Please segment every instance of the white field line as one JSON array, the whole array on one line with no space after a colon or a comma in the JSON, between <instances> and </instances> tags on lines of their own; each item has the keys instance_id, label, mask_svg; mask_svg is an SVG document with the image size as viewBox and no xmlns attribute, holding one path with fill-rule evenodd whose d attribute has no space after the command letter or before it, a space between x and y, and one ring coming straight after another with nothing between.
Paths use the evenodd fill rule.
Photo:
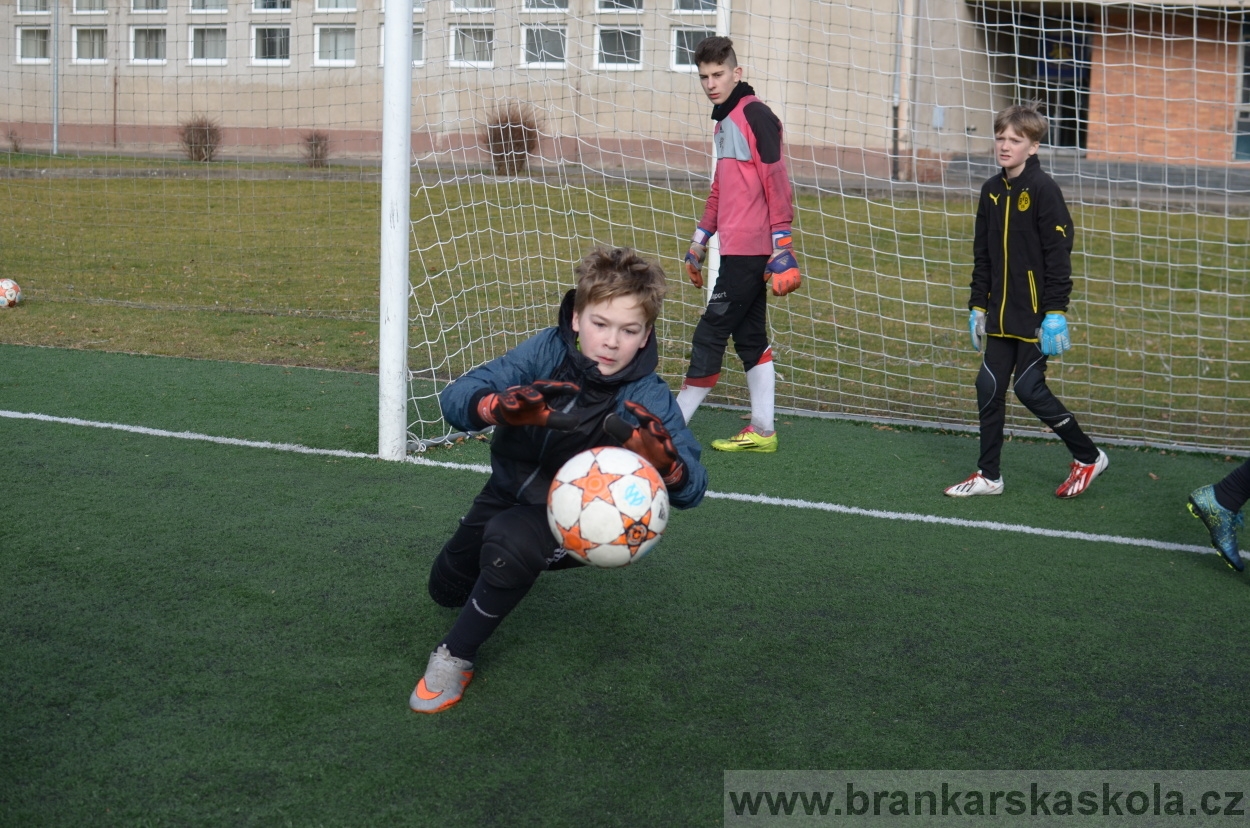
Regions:
<instances>
[{"instance_id":1,"label":"white field line","mask_svg":"<svg viewBox=\"0 0 1250 828\"><path fill-rule=\"evenodd\" d=\"M1054 538L1204 554L1218 554L1211 547L1167 542L1150 539L1032 527L1019 524L995 522L861 508L801 499L708 491L706 498L726 500L787 508L814 510L870 518L1017 533ZM30 413L0 410L0 418L23 419L77 426L109 429L144 435L215 443L225 445L283 451L311 455L370 460L378 460L377 456L369 453L314 448L293 444L219 437L191 432L176 432L152 428ZM418 455L407 457L406 462L418 465L484 473L491 472L488 465L433 461Z\"/></svg>"}]
</instances>

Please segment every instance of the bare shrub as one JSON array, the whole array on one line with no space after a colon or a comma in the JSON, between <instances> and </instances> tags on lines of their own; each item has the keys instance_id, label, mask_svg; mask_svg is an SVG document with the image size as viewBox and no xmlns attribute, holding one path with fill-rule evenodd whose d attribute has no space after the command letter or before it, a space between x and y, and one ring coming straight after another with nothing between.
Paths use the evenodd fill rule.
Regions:
<instances>
[{"instance_id":1,"label":"bare shrub","mask_svg":"<svg viewBox=\"0 0 1250 828\"><path fill-rule=\"evenodd\" d=\"M190 161L209 162L214 159L220 147L222 136L221 128L215 120L205 115L196 115L181 123L179 130L179 137L182 144L184 153Z\"/></svg>"},{"instance_id":2,"label":"bare shrub","mask_svg":"<svg viewBox=\"0 0 1250 828\"><path fill-rule=\"evenodd\" d=\"M496 175L517 176L526 169L529 156L536 153L540 136L541 123L533 106L521 103L512 103L501 106L488 116L486 124L479 137L480 141L488 150L492 158Z\"/></svg>"},{"instance_id":3,"label":"bare shrub","mask_svg":"<svg viewBox=\"0 0 1250 828\"><path fill-rule=\"evenodd\" d=\"M306 165L313 168L323 168L327 166L330 152L330 135L323 131L312 131L302 135L302 156Z\"/></svg>"},{"instance_id":4,"label":"bare shrub","mask_svg":"<svg viewBox=\"0 0 1250 828\"><path fill-rule=\"evenodd\" d=\"M11 153L21 153L23 148L23 139L14 129L10 129L7 134L7 138L9 142Z\"/></svg>"}]
</instances>

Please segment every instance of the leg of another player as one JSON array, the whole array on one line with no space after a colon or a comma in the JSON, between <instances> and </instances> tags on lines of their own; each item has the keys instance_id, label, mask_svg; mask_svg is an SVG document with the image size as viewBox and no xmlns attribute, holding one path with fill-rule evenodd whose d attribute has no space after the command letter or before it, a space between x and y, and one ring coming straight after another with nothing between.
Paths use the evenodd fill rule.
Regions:
<instances>
[{"instance_id":1,"label":"leg of another player","mask_svg":"<svg viewBox=\"0 0 1250 828\"><path fill-rule=\"evenodd\" d=\"M1250 497L1250 460L1246 460L1236 469L1216 484L1201 487L1190 494L1187 505L1190 512L1204 523L1208 530L1212 546L1218 551L1229 566L1239 572L1244 570L1244 563L1239 549L1238 532L1243 526L1242 508Z\"/></svg>"},{"instance_id":2,"label":"leg of another player","mask_svg":"<svg viewBox=\"0 0 1250 828\"><path fill-rule=\"evenodd\" d=\"M734 303L734 326L732 336L736 353L742 362L747 381L751 412L751 423L732 438L715 440L711 444L712 448L720 451L770 453L777 452L778 440L775 430L775 391L776 373L767 332L767 288L762 276L767 257L736 257L731 297Z\"/></svg>"},{"instance_id":3,"label":"leg of another player","mask_svg":"<svg viewBox=\"0 0 1250 828\"><path fill-rule=\"evenodd\" d=\"M433 713L444 710L458 702L473 676L477 651L525 596L541 573L551 566L556 553L556 545L547 524L545 504L515 506L499 514L486 523L481 550L481 572L452 628L430 656L426 672L410 696L410 708L416 712Z\"/></svg>"}]
</instances>

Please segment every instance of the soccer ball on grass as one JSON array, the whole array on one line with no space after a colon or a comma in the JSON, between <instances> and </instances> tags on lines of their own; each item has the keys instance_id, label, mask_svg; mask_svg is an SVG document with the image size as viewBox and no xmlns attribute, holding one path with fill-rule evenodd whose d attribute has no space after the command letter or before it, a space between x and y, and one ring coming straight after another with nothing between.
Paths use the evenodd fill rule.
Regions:
<instances>
[{"instance_id":1,"label":"soccer ball on grass","mask_svg":"<svg viewBox=\"0 0 1250 828\"><path fill-rule=\"evenodd\" d=\"M669 512L668 494L659 473L647 460L625 448L606 446L581 452L566 462L555 477L548 494L548 523L557 540L576 560L603 568L622 567L642 558L659 542L667 524Z\"/></svg>"},{"instance_id":2,"label":"soccer ball on grass","mask_svg":"<svg viewBox=\"0 0 1250 828\"><path fill-rule=\"evenodd\" d=\"M12 279L0 279L0 308L7 308L17 305L21 300L21 290L19 285Z\"/></svg>"}]
</instances>

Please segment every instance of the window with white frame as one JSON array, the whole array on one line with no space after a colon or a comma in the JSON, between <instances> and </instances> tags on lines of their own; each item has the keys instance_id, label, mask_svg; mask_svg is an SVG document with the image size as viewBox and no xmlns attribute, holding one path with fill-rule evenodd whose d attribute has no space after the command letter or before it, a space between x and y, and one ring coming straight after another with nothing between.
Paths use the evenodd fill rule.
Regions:
<instances>
[{"instance_id":1,"label":"window with white frame","mask_svg":"<svg viewBox=\"0 0 1250 828\"><path fill-rule=\"evenodd\" d=\"M316 0L316 9L319 11L325 11L344 12L356 10L356 0Z\"/></svg>"},{"instance_id":2,"label":"window with white frame","mask_svg":"<svg viewBox=\"0 0 1250 828\"><path fill-rule=\"evenodd\" d=\"M524 41L523 63L528 66L539 67L563 67L566 61L565 53L567 36L565 26L530 25L523 27Z\"/></svg>"},{"instance_id":3,"label":"window with white frame","mask_svg":"<svg viewBox=\"0 0 1250 828\"><path fill-rule=\"evenodd\" d=\"M425 12L426 0L414 0L413 5L413 9L414 13L420 13Z\"/></svg>"},{"instance_id":4,"label":"window with white frame","mask_svg":"<svg viewBox=\"0 0 1250 828\"><path fill-rule=\"evenodd\" d=\"M638 28L600 27L596 35L595 68L604 69L640 69L642 64L642 30Z\"/></svg>"},{"instance_id":5,"label":"window with white frame","mask_svg":"<svg viewBox=\"0 0 1250 828\"><path fill-rule=\"evenodd\" d=\"M50 27L17 27L17 34L18 45L17 63L50 63Z\"/></svg>"},{"instance_id":6,"label":"window with white frame","mask_svg":"<svg viewBox=\"0 0 1250 828\"><path fill-rule=\"evenodd\" d=\"M492 27L455 26L452 30L452 53L451 66L491 67L493 63L493 41L494 31Z\"/></svg>"},{"instance_id":7,"label":"window with white frame","mask_svg":"<svg viewBox=\"0 0 1250 828\"><path fill-rule=\"evenodd\" d=\"M597 0L597 7L598 11L610 11L641 12L643 9L643 0Z\"/></svg>"},{"instance_id":8,"label":"window with white frame","mask_svg":"<svg viewBox=\"0 0 1250 828\"><path fill-rule=\"evenodd\" d=\"M675 11L682 12L712 13L717 10L717 5L716 0L675 0Z\"/></svg>"},{"instance_id":9,"label":"window with white frame","mask_svg":"<svg viewBox=\"0 0 1250 828\"><path fill-rule=\"evenodd\" d=\"M452 0L452 11L466 11L477 12L492 11L495 7L494 0Z\"/></svg>"},{"instance_id":10,"label":"window with white frame","mask_svg":"<svg viewBox=\"0 0 1250 828\"><path fill-rule=\"evenodd\" d=\"M166 49L167 43L166 30L162 28L148 28L136 27L131 30L131 61L138 64L162 64L166 62Z\"/></svg>"},{"instance_id":11,"label":"window with white frame","mask_svg":"<svg viewBox=\"0 0 1250 828\"><path fill-rule=\"evenodd\" d=\"M698 44L707 38L715 35L715 30L711 28L678 28L673 30L672 55L672 69L686 71L697 71L694 54Z\"/></svg>"},{"instance_id":12,"label":"window with white frame","mask_svg":"<svg viewBox=\"0 0 1250 828\"><path fill-rule=\"evenodd\" d=\"M355 66L356 50L355 27L317 26L315 30L315 52L314 65L323 66Z\"/></svg>"},{"instance_id":13,"label":"window with white frame","mask_svg":"<svg viewBox=\"0 0 1250 828\"><path fill-rule=\"evenodd\" d=\"M190 63L194 65L225 65L227 61L227 29L223 26L197 26L190 29Z\"/></svg>"},{"instance_id":14,"label":"window with white frame","mask_svg":"<svg viewBox=\"0 0 1250 828\"><path fill-rule=\"evenodd\" d=\"M228 8L227 0L191 0L191 12L226 12Z\"/></svg>"},{"instance_id":15,"label":"window with white frame","mask_svg":"<svg viewBox=\"0 0 1250 828\"><path fill-rule=\"evenodd\" d=\"M560 11L567 12L569 7L568 0L524 0L524 4L523 8L528 11Z\"/></svg>"},{"instance_id":16,"label":"window with white frame","mask_svg":"<svg viewBox=\"0 0 1250 828\"><path fill-rule=\"evenodd\" d=\"M291 11L291 0L253 0L253 11Z\"/></svg>"},{"instance_id":17,"label":"window with white frame","mask_svg":"<svg viewBox=\"0 0 1250 828\"><path fill-rule=\"evenodd\" d=\"M412 30L412 65L421 65L425 63L424 48L424 37L425 33L423 24L415 24ZM384 65L385 54L385 31L384 27L379 30L379 65Z\"/></svg>"},{"instance_id":18,"label":"window with white frame","mask_svg":"<svg viewBox=\"0 0 1250 828\"><path fill-rule=\"evenodd\" d=\"M98 14L107 12L106 0L74 0L73 5L73 12L76 14Z\"/></svg>"},{"instance_id":19,"label":"window with white frame","mask_svg":"<svg viewBox=\"0 0 1250 828\"><path fill-rule=\"evenodd\" d=\"M51 0L18 0L18 14L49 13L51 9L50 4Z\"/></svg>"},{"instance_id":20,"label":"window with white frame","mask_svg":"<svg viewBox=\"0 0 1250 828\"><path fill-rule=\"evenodd\" d=\"M253 40L252 63L259 64L287 65L290 61L290 26L277 26L273 27L253 27Z\"/></svg>"},{"instance_id":21,"label":"window with white frame","mask_svg":"<svg viewBox=\"0 0 1250 828\"><path fill-rule=\"evenodd\" d=\"M107 42L107 30L103 27L74 27L72 43L72 62L80 64L103 64L107 62L106 46Z\"/></svg>"},{"instance_id":22,"label":"window with white frame","mask_svg":"<svg viewBox=\"0 0 1250 828\"><path fill-rule=\"evenodd\" d=\"M168 5L167 0L132 0L132 12L163 12L167 11Z\"/></svg>"}]
</instances>

